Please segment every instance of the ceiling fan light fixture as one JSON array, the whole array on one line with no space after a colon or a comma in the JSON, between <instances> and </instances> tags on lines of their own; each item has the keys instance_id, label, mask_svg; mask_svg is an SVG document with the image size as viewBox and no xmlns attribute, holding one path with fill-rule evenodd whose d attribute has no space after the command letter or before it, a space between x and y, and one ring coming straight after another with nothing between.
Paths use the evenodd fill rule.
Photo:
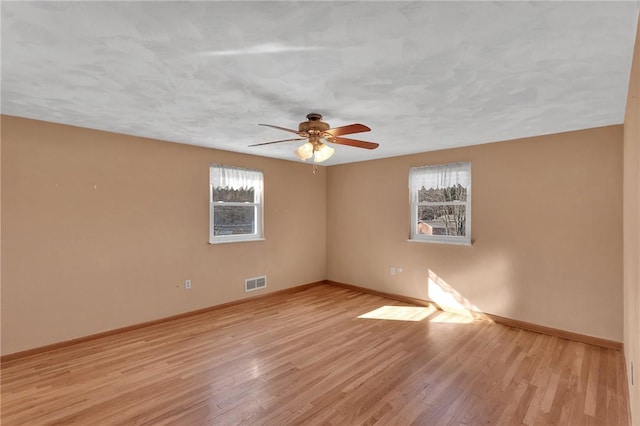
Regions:
<instances>
[{"instance_id":1,"label":"ceiling fan light fixture","mask_svg":"<svg viewBox=\"0 0 640 426\"><path fill-rule=\"evenodd\" d=\"M307 114L307 121L299 123L298 130L267 124L258 124L295 134L297 138L287 139L249 145L250 147L266 145L285 142L296 141L307 139L307 142L297 148L294 153L302 162L313 157L313 163L319 163L324 162L333 156L335 150L326 143L338 144L367 149L376 149L380 144L343 137L345 135L371 131L369 127L359 123L332 128L328 123L322 121L322 115L315 113ZM315 165L314 171L318 169Z\"/></svg>"},{"instance_id":2,"label":"ceiling fan light fixture","mask_svg":"<svg viewBox=\"0 0 640 426\"><path fill-rule=\"evenodd\" d=\"M335 149L325 144L320 144L320 145L316 150L314 153L314 160L317 164L318 163L328 160L334 153Z\"/></svg>"},{"instance_id":3,"label":"ceiling fan light fixture","mask_svg":"<svg viewBox=\"0 0 640 426\"><path fill-rule=\"evenodd\" d=\"M299 147L295 152L295 153L300 160L305 161L313 156L314 152L314 145L309 142L307 142Z\"/></svg>"}]
</instances>

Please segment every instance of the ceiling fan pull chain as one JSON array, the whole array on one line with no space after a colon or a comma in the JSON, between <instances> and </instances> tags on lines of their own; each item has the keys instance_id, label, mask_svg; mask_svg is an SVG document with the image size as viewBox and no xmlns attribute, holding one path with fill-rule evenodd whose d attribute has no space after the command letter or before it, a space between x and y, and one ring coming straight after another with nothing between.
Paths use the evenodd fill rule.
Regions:
<instances>
[{"instance_id":1,"label":"ceiling fan pull chain","mask_svg":"<svg viewBox=\"0 0 640 426\"><path fill-rule=\"evenodd\" d=\"M318 169L318 168L317 164L313 164L313 174L315 175Z\"/></svg>"}]
</instances>

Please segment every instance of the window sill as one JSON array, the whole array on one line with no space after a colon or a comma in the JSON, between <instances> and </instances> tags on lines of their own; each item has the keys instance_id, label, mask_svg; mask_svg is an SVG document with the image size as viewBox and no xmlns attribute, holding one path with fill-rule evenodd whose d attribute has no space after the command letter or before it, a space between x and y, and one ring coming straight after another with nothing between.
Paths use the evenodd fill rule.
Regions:
<instances>
[{"instance_id":1,"label":"window sill","mask_svg":"<svg viewBox=\"0 0 640 426\"><path fill-rule=\"evenodd\" d=\"M413 243L441 244L448 245L466 246L470 247L474 244L470 241L457 241L435 240L413 239L409 239L406 241Z\"/></svg>"},{"instance_id":2,"label":"window sill","mask_svg":"<svg viewBox=\"0 0 640 426\"><path fill-rule=\"evenodd\" d=\"M265 237L259 237L257 238L251 238L233 239L229 239L219 240L209 241L210 246L211 245L226 244L234 243L251 242L261 241L265 241Z\"/></svg>"}]
</instances>

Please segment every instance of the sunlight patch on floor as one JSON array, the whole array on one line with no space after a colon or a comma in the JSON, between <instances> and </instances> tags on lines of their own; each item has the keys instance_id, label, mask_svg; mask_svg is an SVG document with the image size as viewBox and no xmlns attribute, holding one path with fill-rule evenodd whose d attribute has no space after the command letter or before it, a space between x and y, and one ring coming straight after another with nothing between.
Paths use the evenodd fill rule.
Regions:
<instances>
[{"instance_id":1,"label":"sunlight patch on floor","mask_svg":"<svg viewBox=\"0 0 640 426\"><path fill-rule=\"evenodd\" d=\"M383 306L367 313L358 316L358 318L369 319L397 320L398 321L415 321L413 322L421 321L438 310L432 305L426 307L408 306Z\"/></svg>"},{"instance_id":2,"label":"sunlight patch on floor","mask_svg":"<svg viewBox=\"0 0 640 426\"><path fill-rule=\"evenodd\" d=\"M474 318L470 316L464 315L455 314L446 312L442 312L430 319L429 322L436 323L464 324L470 323L474 321Z\"/></svg>"}]
</instances>

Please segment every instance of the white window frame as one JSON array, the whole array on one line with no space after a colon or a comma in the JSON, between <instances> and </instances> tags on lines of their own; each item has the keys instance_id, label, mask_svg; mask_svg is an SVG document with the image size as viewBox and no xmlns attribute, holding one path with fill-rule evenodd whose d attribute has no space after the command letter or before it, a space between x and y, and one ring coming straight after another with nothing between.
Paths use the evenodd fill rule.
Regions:
<instances>
[{"instance_id":1,"label":"white window frame","mask_svg":"<svg viewBox=\"0 0 640 426\"><path fill-rule=\"evenodd\" d=\"M461 162L445 164L416 167L412 167L409 172L409 183L411 212L410 241L436 243L466 245L471 245L471 162ZM418 210L420 206L430 206L444 205L465 205L465 236L433 235L422 234L418 232ZM435 178L437 172L441 178L443 171L448 182L453 183L461 183L467 190L467 198L466 202L457 201L449 202L418 202L418 191L423 187L421 180L429 175ZM460 176L459 180L456 176Z\"/></svg>"},{"instance_id":2,"label":"white window frame","mask_svg":"<svg viewBox=\"0 0 640 426\"><path fill-rule=\"evenodd\" d=\"M264 178L262 170L257 170L233 166L217 164L210 164L210 191L209 195L210 205L210 227L209 244L216 244L249 241L257 241L264 240L263 231L263 194ZM254 206L255 224L254 232L250 234L222 235L214 235L215 216L214 213L216 206ZM213 201L213 191L215 183L216 169L219 171L226 171L228 175L232 176L235 174L239 177L234 181L233 177L229 179L232 187L238 188L249 185L254 188L254 202L231 202Z\"/></svg>"}]
</instances>

